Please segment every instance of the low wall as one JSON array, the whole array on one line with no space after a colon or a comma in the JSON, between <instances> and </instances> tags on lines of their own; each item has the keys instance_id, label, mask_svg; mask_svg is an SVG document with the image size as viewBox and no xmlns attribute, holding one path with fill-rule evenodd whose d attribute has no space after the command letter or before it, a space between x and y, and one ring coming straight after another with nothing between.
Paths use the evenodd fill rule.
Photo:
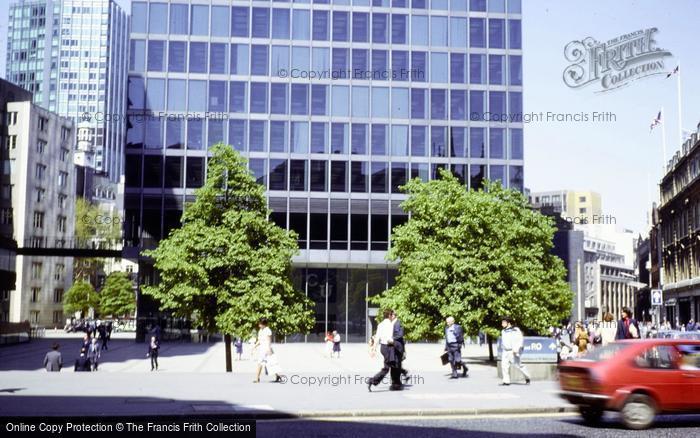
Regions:
<instances>
[{"instance_id":1,"label":"low wall","mask_svg":"<svg viewBox=\"0 0 700 438\"><path fill-rule=\"evenodd\" d=\"M557 380L557 363L523 363L533 381L548 380ZM511 381L514 382L524 381L524 378L520 372L513 366L511 366L510 373ZM497 360L497 375L499 379L502 378L501 360Z\"/></svg>"},{"instance_id":2,"label":"low wall","mask_svg":"<svg viewBox=\"0 0 700 438\"><path fill-rule=\"evenodd\" d=\"M0 322L0 345L14 344L31 341L32 328L28 320L20 323Z\"/></svg>"}]
</instances>

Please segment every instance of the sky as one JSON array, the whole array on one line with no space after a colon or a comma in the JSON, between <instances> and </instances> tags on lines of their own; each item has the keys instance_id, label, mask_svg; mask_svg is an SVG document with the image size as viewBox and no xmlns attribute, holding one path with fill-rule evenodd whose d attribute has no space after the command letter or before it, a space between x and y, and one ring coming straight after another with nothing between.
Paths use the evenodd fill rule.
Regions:
<instances>
[{"instance_id":1,"label":"sky","mask_svg":"<svg viewBox=\"0 0 700 438\"><path fill-rule=\"evenodd\" d=\"M664 58L664 68L670 71L681 62L683 129L695 131L700 120L700 61L696 36L700 13L700 6L696 0L676 0L669 2L654 0L590 0L584 1L538 0L523 0L523 51L524 113L591 114L595 111L613 113L614 120L606 122L574 122L534 121L525 125L525 186L533 192L564 189L598 191L602 197L603 214L612 216L618 225L639 232L645 232L650 203L658 198L658 182L662 175L662 128L656 128L650 133L649 125L662 106L668 159L680 146L677 103L676 79L658 75L636 81L620 89L597 94L595 85L574 89L567 87L562 80L564 69L570 64L564 56L564 48L569 42L589 37L601 42L642 29L655 27L659 30L654 37L658 46L671 52L673 56ZM0 5L0 76L4 77L7 21L9 1L1 0ZM121 7L128 7L129 0L118 0Z\"/></svg>"}]
</instances>

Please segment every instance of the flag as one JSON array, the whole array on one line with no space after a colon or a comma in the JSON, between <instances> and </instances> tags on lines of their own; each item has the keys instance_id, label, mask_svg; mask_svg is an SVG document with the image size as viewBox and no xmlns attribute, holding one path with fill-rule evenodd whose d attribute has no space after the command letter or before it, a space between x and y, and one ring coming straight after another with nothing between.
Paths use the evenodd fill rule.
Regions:
<instances>
[{"instance_id":1,"label":"flag","mask_svg":"<svg viewBox=\"0 0 700 438\"><path fill-rule=\"evenodd\" d=\"M676 66L673 71L669 72L666 77L667 78L671 77L673 75L678 73L679 71L679 66Z\"/></svg>"},{"instance_id":2,"label":"flag","mask_svg":"<svg viewBox=\"0 0 700 438\"><path fill-rule=\"evenodd\" d=\"M657 116L652 120L652 122L650 126L650 132L657 126L661 124L662 123L661 118L662 120L662 115L661 111L659 111Z\"/></svg>"}]
</instances>

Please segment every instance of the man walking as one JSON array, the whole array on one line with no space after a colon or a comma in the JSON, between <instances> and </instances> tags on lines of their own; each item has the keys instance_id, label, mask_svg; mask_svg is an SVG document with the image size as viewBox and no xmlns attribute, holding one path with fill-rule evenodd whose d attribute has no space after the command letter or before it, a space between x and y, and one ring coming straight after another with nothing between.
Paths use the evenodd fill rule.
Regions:
<instances>
[{"instance_id":1,"label":"man walking","mask_svg":"<svg viewBox=\"0 0 700 438\"><path fill-rule=\"evenodd\" d=\"M159 345L159 341L156 336L152 336L148 346L147 357L150 357L151 365L151 371L158 370L158 363Z\"/></svg>"},{"instance_id":2,"label":"man walking","mask_svg":"<svg viewBox=\"0 0 700 438\"><path fill-rule=\"evenodd\" d=\"M60 372L63 364L62 357L61 353L58 351L59 347L59 343L54 343L52 346L52 350L48 352L45 356L43 364L47 372Z\"/></svg>"},{"instance_id":3,"label":"man walking","mask_svg":"<svg viewBox=\"0 0 700 438\"><path fill-rule=\"evenodd\" d=\"M403 390L400 378L401 376L401 361L404 353L403 336L404 336L403 329L395 314L392 310L384 310L384 320L377 326L376 340L376 344L380 345L380 351L384 360L382 369L374 376L370 380L368 384L368 389L371 393L372 386L377 386L389 373L391 377L391 383L390 390Z\"/></svg>"},{"instance_id":4,"label":"man walking","mask_svg":"<svg viewBox=\"0 0 700 438\"><path fill-rule=\"evenodd\" d=\"M638 324L636 320L632 318L632 314L631 310L627 307L623 307L621 314L621 319L618 321L616 334L615 338L616 340L631 339L635 339L640 337L640 333Z\"/></svg>"},{"instance_id":5,"label":"man walking","mask_svg":"<svg viewBox=\"0 0 700 438\"><path fill-rule=\"evenodd\" d=\"M101 346L98 342L96 337L93 337L87 351L87 355L92 367L92 371L97 371L100 357L101 353Z\"/></svg>"},{"instance_id":6,"label":"man walking","mask_svg":"<svg viewBox=\"0 0 700 438\"><path fill-rule=\"evenodd\" d=\"M515 366L524 376L526 385L530 384L530 378L529 374L525 368L521 363L521 355L523 347L523 335L519 328L514 326L511 318L503 318L502 323L501 341L502 351L501 363L502 377L502 386L509 386L511 382L510 377L510 371L511 365Z\"/></svg>"},{"instance_id":7,"label":"man walking","mask_svg":"<svg viewBox=\"0 0 700 438\"><path fill-rule=\"evenodd\" d=\"M462 362L461 351L462 346L464 343L464 336L462 327L458 324L455 324L455 319L451 316L446 318L445 338L446 340L445 350L448 354L448 359L452 370L451 379L458 379L458 367L462 367L462 377L466 377L469 368Z\"/></svg>"}]
</instances>

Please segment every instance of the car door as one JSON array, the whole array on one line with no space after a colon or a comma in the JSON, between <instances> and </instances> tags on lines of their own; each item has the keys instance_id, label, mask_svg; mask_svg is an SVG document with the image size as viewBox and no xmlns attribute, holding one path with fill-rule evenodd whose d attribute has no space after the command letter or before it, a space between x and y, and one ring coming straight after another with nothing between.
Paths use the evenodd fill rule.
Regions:
<instances>
[{"instance_id":1,"label":"car door","mask_svg":"<svg viewBox=\"0 0 700 438\"><path fill-rule=\"evenodd\" d=\"M680 353L679 365L684 387L684 410L695 411L700 410L700 344L687 342L689 343L680 343L676 346Z\"/></svg>"},{"instance_id":2,"label":"car door","mask_svg":"<svg viewBox=\"0 0 700 438\"><path fill-rule=\"evenodd\" d=\"M634 380L639 386L651 389L655 395L659 404L658 408L662 410L679 410L684 409L684 401L685 395L683 371L679 367L680 353L673 345L667 344L651 345L635 357L634 362L636 369L634 375Z\"/></svg>"}]
</instances>

